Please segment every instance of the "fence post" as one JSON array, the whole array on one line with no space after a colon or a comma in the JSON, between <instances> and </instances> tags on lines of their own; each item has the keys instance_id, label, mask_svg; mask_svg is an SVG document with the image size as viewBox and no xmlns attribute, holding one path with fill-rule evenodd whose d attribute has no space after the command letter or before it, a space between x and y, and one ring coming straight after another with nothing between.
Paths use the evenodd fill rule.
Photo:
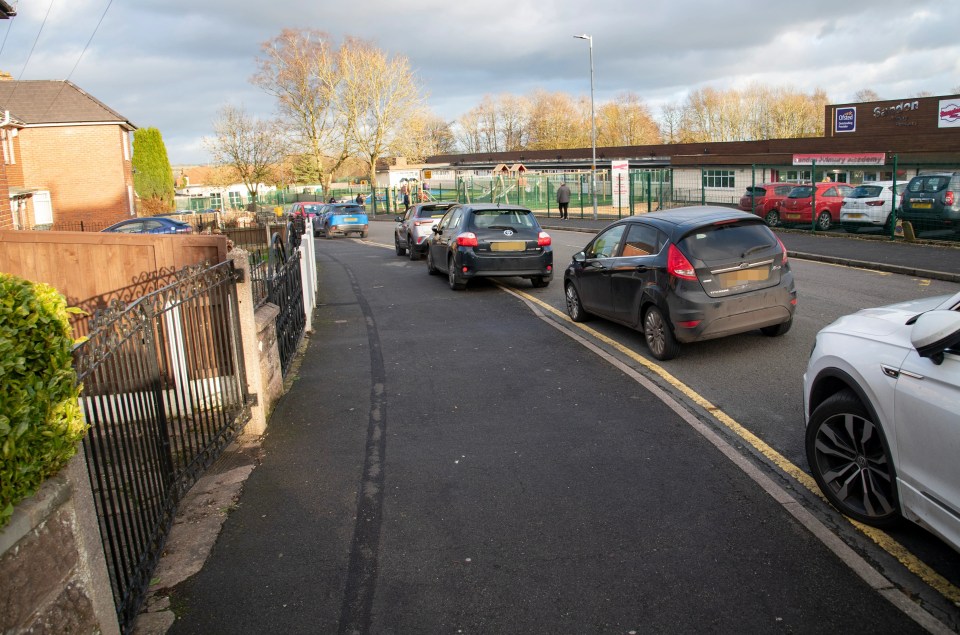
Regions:
<instances>
[{"instance_id":1,"label":"fence post","mask_svg":"<svg viewBox=\"0 0 960 635\"><path fill-rule=\"evenodd\" d=\"M700 172L701 170L701 206L706 205L705 196L705 168L701 167Z\"/></svg>"},{"instance_id":2,"label":"fence post","mask_svg":"<svg viewBox=\"0 0 960 635\"><path fill-rule=\"evenodd\" d=\"M300 260L303 298L304 302L305 322L305 332L313 333L312 324L313 311L316 305L317 273L312 220L308 218L305 224L305 231L300 244L302 256Z\"/></svg>"},{"instance_id":3,"label":"fence post","mask_svg":"<svg viewBox=\"0 0 960 635\"><path fill-rule=\"evenodd\" d=\"M898 155L894 154L893 157L893 171L892 180L893 184L892 193L891 211L890 216L890 232L889 237L891 241L895 240L896 234L896 228L898 217L897 211L898 193L897 175L898 167Z\"/></svg>"}]
</instances>

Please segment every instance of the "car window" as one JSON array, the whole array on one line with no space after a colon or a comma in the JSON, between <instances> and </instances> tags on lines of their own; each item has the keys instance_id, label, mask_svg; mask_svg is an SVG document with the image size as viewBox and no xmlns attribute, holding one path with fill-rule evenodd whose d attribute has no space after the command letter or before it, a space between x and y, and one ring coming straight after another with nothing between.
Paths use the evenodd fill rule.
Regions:
<instances>
[{"instance_id":1,"label":"car window","mask_svg":"<svg viewBox=\"0 0 960 635\"><path fill-rule=\"evenodd\" d=\"M810 186L797 186L792 189L789 194L789 198L804 198L811 197L813 188Z\"/></svg>"},{"instance_id":2,"label":"car window","mask_svg":"<svg viewBox=\"0 0 960 635\"><path fill-rule=\"evenodd\" d=\"M665 242L665 235L654 227L643 223L635 223L629 226L621 255L625 257L644 256L654 255L659 253Z\"/></svg>"},{"instance_id":3,"label":"car window","mask_svg":"<svg viewBox=\"0 0 960 635\"><path fill-rule=\"evenodd\" d=\"M532 212L528 210L504 209L494 208L474 211L471 222L472 227L479 229L493 228L498 229L528 229L535 226Z\"/></svg>"},{"instance_id":4,"label":"car window","mask_svg":"<svg viewBox=\"0 0 960 635\"><path fill-rule=\"evenodd\" d=\"M930 193L939 191L945 187L948 181L947 177L939 176L917 176L909 184L907 189L911 192L926 192Z\"/></svg>"},{"instance_id":5,"label":"car window","mask_svg":"<svg viewBox=\"0 0 960 635\"><path fill-rule=\"evenodd\" d=\"M417 210L416 216L423 218L441 218L450 208L449 206L429 205L421 205Z\"/></svg>"},{"instance_id":6,"label":"car window","mask_svg":"<svg viewBox=\"0 0 960 635\"><path fill-rule=\"evenodd\" d=\"M308 213L317 214L320 210L320 205L302 205L302 208Z\"/></svg>"},{"instance_id":7,"label":"car window","mask_svg":"<svg viewBox=\"0 0 960 635\"><path fill-rule=\"evenodd\" d=\"M757 186L747 186L745 196L749 196L760 197L765 196L766 192L765 188Z\"/></svg>"},{"instance_id":8,"label":"car window","mask_svg":"<svg viewBox=\"0 0 960 635\"><path fill-rule=\"evenodd\" d=\"M115 231L122 233L138 233L142 232L144 227L143 222L138 221L138 222L129 223L125 225L116 228Z\"/></svg>"},{"instance_id":9,"label":"car window","mask_svg":"<svg viewBox=\"0 0 960 635\"><path fill-rule=\"evenodd\" d=\"M762 253L761 247L774 247L778 244L776 237L763 223L748 223L720 224L703 227L685 236L679 243L683 252L690 257L709 262L718 260L742 258Z\"/></svg>"},{"instance_id":10,"label":"car window","mask_svg":"<svg viewBox=\"0 0 960 635\"><path fill-rule=\"evenodd\" d=\"M617 225L599 234L586 250L586 254L587 258L604 258L611 257L615 254L626 227L625 225Z\"/></svg>"},{"instance_id":11,"label":"car window","mask_svg":"<svg viewBox=\"0 0 960 635\"><path fill-rule=\"evenodd\" d=\"M883 187L875 185L861 185L853 189L853 190L849 195L850 198L873 198L881 196L884 191Z\"/></svg>"},{"instance_id":12,"label":"car window","mask_svg":"<svg viewBox=\"0 0 960 635\"><path fill-rule=\"evenodd\" d=\"M788 195L794 186L790 185L785 186L779 186L773 189L776 195L784 196Z\"/></svg>"},{"instance_id":13,"label":"car window","mask_svg":"<svg viewBox=\"0 0 960 635\"><path fill-rule=\"evenodd\" d=\"M452 231L460 227L463 214L462 207L453 212L451 217L449 226Z\"/></svg>"},{"instance_id":14,"label":"car window","mask_svg":"<svg viewBox=\"0 0 960 635\"><path fill-rule=\"evenodd\" d=\"M353 204L351 205L344 205L340 207L340 213L345 214L352 214L363 213L363 208L357 205Z\"/></svg>"},{"instance_id":15,"label":"car window","mask_svg":"<svg viewBox=\"0 0 960 635\"><path fill-rule=\"evenodd\" d=\"M823 192L822 196L827 197L836 197L839 195L837 187L832 187L827 189Z\"/></svg>"}]
</instances>

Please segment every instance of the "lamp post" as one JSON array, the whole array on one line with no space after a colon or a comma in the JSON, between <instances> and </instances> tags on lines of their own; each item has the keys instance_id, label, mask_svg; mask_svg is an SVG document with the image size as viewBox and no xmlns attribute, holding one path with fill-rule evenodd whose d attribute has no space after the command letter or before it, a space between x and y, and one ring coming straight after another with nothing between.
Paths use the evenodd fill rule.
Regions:
<instances>
[{"instance_id":1,"label":"lamp post","mask_svg":"<svg viewBox=\"0 0 960 635\"><path fill-rule=\"evenodd\" d=\"M594 74L592 36L585 34L572 36L578 39L588 40L589 46L590 72L590 92L591 114L591 147L592 151L591 174L592 204L593 202L593 219L597 221L598 215L596 169L596 128L594 104Z\"/></svg>"}]
</instances>

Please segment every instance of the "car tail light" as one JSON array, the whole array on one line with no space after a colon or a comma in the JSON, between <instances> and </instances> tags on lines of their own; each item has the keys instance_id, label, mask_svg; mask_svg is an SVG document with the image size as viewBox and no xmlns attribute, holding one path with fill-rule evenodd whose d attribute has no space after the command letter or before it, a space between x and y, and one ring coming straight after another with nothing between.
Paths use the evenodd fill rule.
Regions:
<instances>
[{"instance_id":1,"label":"car tail light","mask_svg":"<svg viewBox=\"0 0 960 635\"><path fill-rule=\"evenodd\" d=\"M695 320L691 321L687 321L677 322L675 326L682 328L696 328L700 324L701 320Z\"/></svg>"},{"instance_id":2,"label":"car tail light","mask_svg":"<svg viewBox=\"0 0 960 635\"><path fill-rule=\"evenodd\" d=\"M882 206L885 202L881 200L876 200L874 201L867 201L866 204L868 206Z\"/></svg>"},{"instance_id":3,"label":"car tail light","mask_svg":"<svg viewBox=\"0 0 960 635\"><path fill-rule=\"evenodd\" d=\"M543 231L540 231L538 237L538 246L542 247L546 246L550 246L552 242L550 235Z\"/></svg>"},{"instance_id":4,"label":"car tail light","mask_svg":"<svg viewBox=\"0 0 960 635\"><path fill-rule=\"evenodd\" d=\"M953 206L955 200L953 191L948 190L945 194L945 204L949 206Z\"/></svg>"},{"instance_id":5,"label":"car tail light","mask_svg":"<svg viewBox=\"0 0 960 635\"><path fill-rule=\"evenodd\" d=\"M688 280L696 280L695 270L689 261L680 251L675 245L671 244L668 250L667 266L669 274L675 277Z\"/></svg>"},{"instance_id":6,"label":"car tail light","mask_svg":"<svg viewBox=\"0 0 960 635\"><path fill-rule=\"evenodd\" d=\"M783 254L781 265L786 265L788 261L787 249L778 236L775 235L775 237L780 246L782 250Z\"/></svg>"},{"instance_id":7,"label":"car tail light","mask_svg":"<svg viewBox=\"0 0 960 635\"><path fill-rule=\"evenodd\" d=\"M474 233L470 232L465 232L458 235L456 239L457 246L470 247L478 247L478 241L477 237Z\"/></svg>"},{"instance_id":8,"label":"car tail light","mask_svg":"<svg viewBox=\"0 0 960 635\"><path fill-rule=\"evenodd\" d=\"M846 206L848 201L844 200L841 204L841 207ZM869 202L868 204L870 204Z\"/></svg>"}]
</instances>

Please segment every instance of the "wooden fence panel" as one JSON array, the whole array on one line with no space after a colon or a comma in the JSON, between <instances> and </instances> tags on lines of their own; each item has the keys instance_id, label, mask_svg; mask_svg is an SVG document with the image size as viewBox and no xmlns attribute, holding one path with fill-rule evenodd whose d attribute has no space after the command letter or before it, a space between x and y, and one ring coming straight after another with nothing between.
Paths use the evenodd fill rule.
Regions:
<instances>
[{"instance_id":1,"label":"wooden fence panel","mask_svg":"<svg viewBox=\"0 0 960 635\"><path fill-rule=\"evenodd\" d=\"M79 307L90 314L115 299L130 302L171 282L174 272L188 265L207 263L211 265L225 261L227 251L227 238L219 235L159 235L77 232L0 231L0 271L54 286L66 297L69 306ZM75 336L87 335L88 316L73 316Z\"/></svg>"}]
</instances>

